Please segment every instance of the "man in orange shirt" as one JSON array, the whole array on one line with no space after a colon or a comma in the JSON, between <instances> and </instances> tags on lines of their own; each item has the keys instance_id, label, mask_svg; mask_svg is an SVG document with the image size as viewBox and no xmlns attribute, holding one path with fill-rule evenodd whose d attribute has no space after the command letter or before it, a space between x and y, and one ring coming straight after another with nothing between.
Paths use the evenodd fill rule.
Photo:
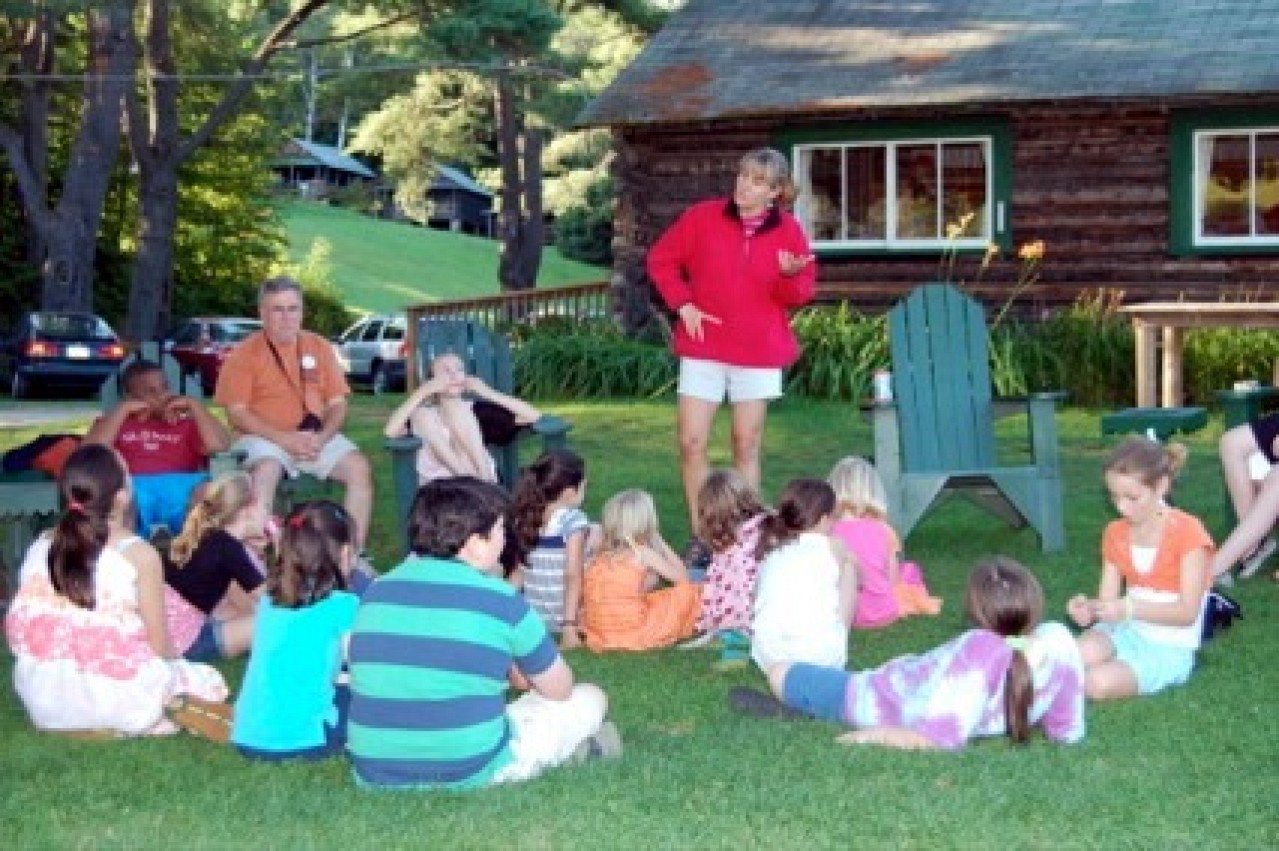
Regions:
<instances>
[{"instance_id":1,"label":"man in orange shirt","mask_svg":"<svg viewBox=\"0 0 1279 851\"><path fill-rule=\"evenodd\" d=\"M321 336L302 330L303 300L300 284L291 278L279 277L267 280L259 287L259 310L264 329L244 340L229 354L220 371L214 399L226 408L228 419L240 437L231 449L245 454L245 464L252 476L257 500L264 506L271 506L281 475L295 476L301 473L342 482L345 488L344 506L356 525L356 549L362 553L367 535L373 495L369 459L346 437L339 433L344 423L350 390L331 343Z\"/></svg>"}]
</instances>

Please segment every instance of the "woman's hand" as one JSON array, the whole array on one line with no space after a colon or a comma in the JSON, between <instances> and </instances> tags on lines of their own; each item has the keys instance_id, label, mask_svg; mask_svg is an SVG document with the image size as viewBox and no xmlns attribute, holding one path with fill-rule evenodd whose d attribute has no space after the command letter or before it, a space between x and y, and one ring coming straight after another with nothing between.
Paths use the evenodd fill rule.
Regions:
<instances>
[{"instance_id":1,"label":"woman's hand","mask_svg":"<svg viewBox=\"0 0 1279 851\"><path fill-rule=\"evenodd\" d=\"M778 261L780 270L782 274L789 277L799 273L806 265L814 260L813 254L799 255L795 254L787 250L779 250L778 255Z\"/></svg>"},{"instance_id":2,"label":"woman's hand","mask_svg":"<svg viewBox=\"0 0 1279 851\"><path fill-rule=\"evenodd\" d=\"M722 324L722 319L702 311L690 302L680 307L678 313L686 331L693 340L700 341L704 338L703 323Z\"/></svg>"}]
</instances>

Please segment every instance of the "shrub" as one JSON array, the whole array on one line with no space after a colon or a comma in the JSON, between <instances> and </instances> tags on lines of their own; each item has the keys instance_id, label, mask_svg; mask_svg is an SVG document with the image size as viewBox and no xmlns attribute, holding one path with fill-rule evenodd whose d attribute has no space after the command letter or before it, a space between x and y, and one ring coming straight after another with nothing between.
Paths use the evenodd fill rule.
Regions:
<instances>
[{"instance_id":1,"label":"shrub","mask_svg":"<svg viewBox=\"0 0 1279 851\"><path fill-rule=\"evenodd\" d=\"M787 391L799 395L825 399L853 400L868 397L873 372L889 363L885 317L862 315L843 301L837 306L812 306L798 312L791 323L801 345L801 357L787 375Z\"/></svg>"},{"instance_id":2,"label":"shrub","mask_svg":"<svg viewBox=\"0 0 1279 851\"><path fill-rule=\"evenodd\" d=\"M1200 404L1214 403L1216 391L1229 388L1238 380L1253 379L1265 384L1271 381L1275 361L1279 358L1279 334L1264 330L1210 329L1198 329L1187 333L1183 364L1183 380L1188 397Z\"/></svg>"},{"instance_id":3,"label":"shrub","mask_svg":"<svg viewBox=\"0 0 1279 851\"><path fill-rule=\"evenodd\" d=\"M521 395L538 398L561 398L654 397L671 391L675 387L676 373L675 359L667 348L628 339L609 326L588 324L569 328L556 322L544 324L526 333L515 352L515 383Z\"/></svg>"}]
</instances>

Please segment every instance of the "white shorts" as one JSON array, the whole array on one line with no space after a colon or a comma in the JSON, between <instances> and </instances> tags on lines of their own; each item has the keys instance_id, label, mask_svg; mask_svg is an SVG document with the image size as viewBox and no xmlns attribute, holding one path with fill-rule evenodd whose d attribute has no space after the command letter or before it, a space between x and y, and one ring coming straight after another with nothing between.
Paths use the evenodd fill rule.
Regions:
<instances>
[{"instance_id":1,"label":"white shorts","mask_svg":"<svg viewBox=\"0 0 1279 851\"><path fill-rule=\"evenodd\" d=\"M256 435L243 435L232 445L231 451L244 457L243 468L251 468L260 460L274 460L280 463L288 476L293 479L302 473L321 479L328 479L335 466L349 453L359 451L355 444L343 435L337 434L324 445L316 459L300 463L278 445L267 439Z\"/></svg>"},{"instance_id":2,"label":"white shorts","mask_svg":"<svg viewBox=\"0 0 1279 851\"><path fill-rule=\"evenodd\" d=\"M734 402L775 399L782 396L782 370L778 368L758 368L734 366L714 361L681 357L678 387L679 394L717 403L722 402L727 394L729 403Z\"/></svg>"},{"instance_id":3,"label":"white shorts","mask_svg":"<svg viewBox=\"0 0 1279 851\"><path fill-rule=\"evenodd\" d=\"M519 782L534 778L544 770L564 763L572 756L577 746L600 729L607 711L607 700L602 690L592 684L576 684L568 700L561 701L550 700L532 692L526 693L507 706L507 714L512 730L510 744L513 760L494 775L492 784Z\"/></svg>"}]
</instances>

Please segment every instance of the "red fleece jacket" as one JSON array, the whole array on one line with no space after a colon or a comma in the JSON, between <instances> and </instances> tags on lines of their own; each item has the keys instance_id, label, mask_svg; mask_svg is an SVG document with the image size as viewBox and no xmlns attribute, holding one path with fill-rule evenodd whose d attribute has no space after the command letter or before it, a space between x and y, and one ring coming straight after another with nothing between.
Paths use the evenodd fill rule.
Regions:
<instances>
[{"instance_id":1,"label":"red fleece jacket","mask_svg":"<svg viewBox=\"0 0 1279 851\"><path fill-rule=\"evenodd\" d=\"M803 257L810 253L808 241L794 216L774 208L756 234L747 238L730 199L713 199L693 205L660 237L647 256L647 270L669 308L677 310L689 301L702 311L720 319L720 324L703 322L703 340L695 341L686 332L682 322L675 321L674 348L678 356L710 360L735 366L766 368L789 366L799 357L799 346L790 327L788 309L801 306L813 297L816 273L813 261L792 277L781 274L777 253L783 249Z\"/></svg>"}]
</instances>

